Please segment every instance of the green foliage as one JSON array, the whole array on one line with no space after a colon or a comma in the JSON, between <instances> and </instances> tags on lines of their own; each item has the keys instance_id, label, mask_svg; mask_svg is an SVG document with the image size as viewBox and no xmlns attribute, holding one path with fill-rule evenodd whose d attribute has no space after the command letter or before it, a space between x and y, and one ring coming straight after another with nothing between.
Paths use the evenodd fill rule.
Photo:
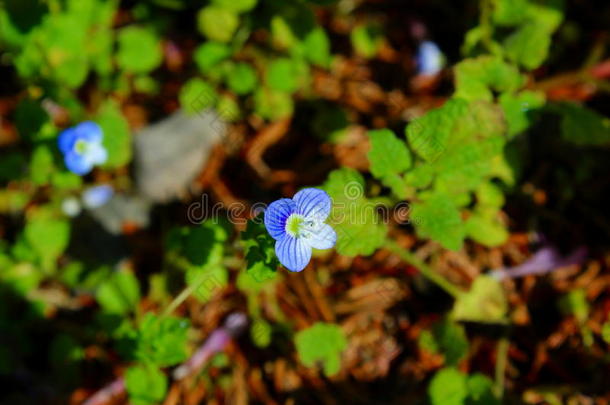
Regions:
<instances>
[{"instance_id":1,"label":"green foliage","mask_svg":"<svg viewBox=\"0 0 610 405\"><path fill-rule=\"evenodd\" d=\"M357 54L365 58L373 58L377 53L383 40L382 32L377 25L363 25L355 28L351 33L350 39L353 47Z\"/></svg>"},{"instance_id":2,"label":"green foliage","mask_svg":"<svg viewBox=\"0 0 610 405\"><path fill-rule=\"evenodd\" d=\"M248 221L247 228L241 235L241 240L246 253L245 258L247 263L246 272L252 279L261 282L275 278L277 269L280 263L275 254L275 241L268 233L264 225L262 213L252 220Z\"/></svg>"},{"instance_id":3,"label":"green foliage","mask_svg":"<svg viewBox=\"0 0 610 405\"><path fill-rule=\"evenodd\" d=\"M276 91L291 93L297 91L303 84L308 74L307 66L299 60L286 58L282 58L272 61L267 69L266 80L269 88Z\"/></svg>"},{"instance_id":4,"label":"green foliage","mask_svg":"<svg viewBox=\"0 0 610 405\"><path fill-rule=\"evenodd\" d=\"M108 154L108 158L104 166L106 168L117 168L125 165L130 162L132 157L131 136L129 126L125 118L116 104L111 101L107 101L99 110L96 120L102 129L103 133L103 144Z\"/></svg>"},{"instance_id":5,"label":"green foliage","mask_svg":"<svg viewBox=\"0 0 610 405\"><path fill-rule=\"evenodd\" d=\"M163 56L159 40L153 31L140 27L131 26L122 29L118 35L118 43L117 64L127 72L141 74L150 72L160 65Z\"/></svg>"},{"instance_id":6,"label":"green foliage","mask_svg":"<svg viewBox=\"0 0 610 405\"><path fill-rule=\"evenodd\" d=\"M461 359L465 357L468 352L469 344L463 326L448 319L444 319L434 324L432 328L432 334L435 345L445 358L445 364L449 366L457 366Z\"/></svg>"},{"instance_id":7,"label":"green foliage","mask_svg":"<svg viewBox=\"0 0 610 405\"><path fill-rule=\"evenodd\" d=\"M25 240L37 256L40 263L45 270L53 270L57 259L67 247L70 235L70 223L64 220L55 218L48 212L41 210L30 217L27 221L24 230L24 236Z\"/></svg>"},{"instance_id":8,"label":"green foliage","mask_svg":"<svg viewBox=\"0 0 610 405\"><path fill-rule=\"evenodd\" d=\"M499 102L505 114L508 127L508 136L512 137L521 133L528 129L535 119L537 110L544 106L545 102L545 97L542 93L525 90L518 93L503 93L499 98Z\"/></svg>"},{"instance_id":9,"label":"green foliage","mask_svg":"<svg viewBox=\"0 0 610 405\"><path fill-rule=\"evenodd\" d=\"M581 145L585 146L590 145L606 145L610 143L610 120L594 111L574 103L563 103L552 107L552 110L561 114L561 135L563 139L576 145Z\"/></svg>"},{"instance_id":10,"label":"green foliage","mask_svg":"<svg viewBox=\"0 0 610 405\"><path fill-rule=\"evenodd\" d=\"M455 80L456 90L455 97L470 101L478 100L493 101L493 92L509 92L516 91L523 83L523 79L517 68L494 56L481 56L476 58L464 60L455 66Z\"/></svg>"},{"instance_id":11,"label":"green foliage","mask_svg":"<svg viewBox=\"0 0 610 405\"><path fill-rule=\"evenodd\" d=\"M402 177L405 171L409 169L411 165L411 156L409 151L405 144L396 138L391 130L381 130L369 131L368 135L371 142L371 148L367 156L369 160L371 173L385 185L391 188L394 193L400 198L407 198L406 186Z\"/></svg>"},{"instance_id":12,"label":"green foliage","mask_svg":"<svg viewBox=\"0 0 610 405\"><path fill-rule=\"evenodd\" d=\"M427 199L418 203L414 203L412 208L411 217L416 226L417 231L419 236L426 237L437 241L446 248L453 250L459 250L462 245L465 233L459 210L452 198L448 194L433 194Z\"/></svg>"},{"instance_id":13,"label":"green foliage","mask_svg":"<svg viewBox=\"0 0 610 405\"><path fill-rule=\"evenodd\" d=\"M573 315L581 325L587 321L589 314L589 305L586 298L586 294L585 290L579 289L571 291L560 298L559 306L563 313L569 315Z\"/></svg>"},{"instance_id":14,"label":"green foliage","mask_svg":"<svg viewBox=\"0 0 610 405\"><path fill-rule=\"evenodd\" d=\"M250 332L251 338L253 342L256 346L261 348L268 347L271 342L272 334L272 329L270 324L261 318L255 319L250 328Z\"/></svg>"},{"instance_id":15,"label":"green foliage","mask_svg":"<svg viewBox=\"0 0 610 405\"><path fill-rule=\"evenodd\" d=\"M187 114L192 115L200 112L215 105L217 101L218 96L214 88L209 84L203 80L198 78L194 78L185 83L180 92L179 97L180 106Z\"/></svg>"},{"instance_id":16,"label":"green foliage","mask_svg":"<svg viewBox=\"0 0 610 405\"><path fill-rule=\"evenodd\" d=\"M231 90L240 95L248 94L254 91L257 85L257 77L256 72L248 63L236 63L228 73L227 84Z\"/></svg>"},{"instance_id":17,"label":"green foliage","mask_svg":"<svg viewBox=\"0 0 610 405\"><path fill-rule=\"evenodd\" d=\"M493 383L489 378L481 374L477 373L468 376L451 367L447 367L442 369L435 374L428 387L428 395L432 405L500 405L501 401L494 396L492 391Z\"/></svg>"},{"instance_id":18,"label":"green foliage","mask_svg":"<svg viewBox=\"0 0 610 405\"><path fill-rule=\"evenodd\" d=\"M469 291L460 296L455 303L451 315L454 320L487 323L503 323L507 322L508 302L502 286L498 281L488 276L478 276L471 286Z\"/></svg>"},{"instance_id":19,"label":"green foliage","mask_svg":"<svg viewBox=\"0 0 610 405\"><path fill-rule=\"evenodd\" d=\"M331 376L339 372L341 365L341 354L348 344L343 331L338 325L319 322L312 326L297 333L295 337L295 343L300 360L305 366L312 367L318 362L322 363L325 376Z\"/></svg>"},{"instance_id":20,"label":"green foliage","mask_svg":"<svg viewBox=\"0 0 610 405\"><path fill-rule=\"evenodd\" d=\"M146 313L141 322L137 330L129 332L122 342L122 349L131 359L161 367L171 366L183 362L187 357L187 335L190 325L188 319L173 317L161 317L151 313Z\"/></svg>"},{"instance_id":21,"label":"green foliage","mask_svg":"<svg viewBox=\"0 0 610 405\"><path fill-rule=\"evenodd\" d=\"M35 148L32 154L30 162L30 176L32 181L35 185L40 186L47 184L50 180L51 176L55 170L55 166L53 153L51 149L46 143Z\"/></svg>"},{"instance_id":22,"label":"green foliage","mask_svg":"<svg viewBox=\"0 0 610 405\"><path fill-rule=\"evenodd\" d=\"M273 121L281 119L292 115L294 108L294 103L290 94L285 92L279 91L264 87L259 87L255 93L254 97L255 107L255 113L262 117Z\"/></svg>"},{"instance_id":23,"label":"green foliage","mask_svg":"<svg viewBox=\"0 0 610 405\"><path fill-rule=\"evenodd\" d=\"M354 170L346 168L341 168L330 173L322 188L329 194L333 201L333 205L329 222L337 232L337 238L336 249L338 253L348 256L370 255L383 244L387 230L375 210L375 204L364 196L364 179L361 174Z\"/></svg>"},{"instance_id":24,"label":"green foliage","mask_svg":"<svg viewBox=\"0 0 610 405\"><path fill-rule=\"evenodd\" d=\"M466 380L466 376L461 373L455 368L444 368L435 374L428 387L428 393L430 401L432 405L462 405L466 399L468 392Z\"/></svg>"},{"instance_id":25,"label":"green foliage","mask_svg":"<svg viewBox=\"0 0 610 405\"><path fill-rule=\"evenodd\" d=\"M259 0L212 0L212 4L216 5L223 8L237 12L244 12L249 11L254 8L257 4Z\"/></svg>"},{"instance_id":26,"label":"green foliage","mask_svg":"<svg viewBox=\"0 0 610 405\"><path fill-rule=\"evenodd\" d=\"M125 373L125 382L126 388L131 404L136 405L147 405L159 403L166 395L168 383L167 378L163 372L154 366L146 365L136 365L127 369Z\"/></svg>"},{"instance_id":27,"label":"green foliage","mask_svg":"<svg viewBox=\"0 0 610 405\"><path fill-rule=\"evenodd\" d=\"M96 294L97 301L105 312L110 313L124 315L134 310L140 299L140 290L137 278L131 272L123 271L119 271L111 274L99 287Z\"/></svg>"},{"instance_id":28,"label":"green foliage","mask_svg":"<svg viewBox=\"0 0 610 405\"><path fill-rule=\"evenodd\" d=\"M232 52L231 48L224 43L212 41L208 41L199 46L195 51L193 58L202 73L206 73L217 67L221 62L227 59L231 56Z\"/></svg>"},{"instance_id":29,"label":"green foliage","mask_svg":"<svg viewBox=\"0 0 610 405\"><path fill-rule=\"evenodd\" d=\"M211 5L201 9L198 14L197 20L199 31L204 35L211 40L223 43L229 42L233 37L239 25L239 17L236 12L230 9L213 5Z\"/></svg>"}]
</instances>

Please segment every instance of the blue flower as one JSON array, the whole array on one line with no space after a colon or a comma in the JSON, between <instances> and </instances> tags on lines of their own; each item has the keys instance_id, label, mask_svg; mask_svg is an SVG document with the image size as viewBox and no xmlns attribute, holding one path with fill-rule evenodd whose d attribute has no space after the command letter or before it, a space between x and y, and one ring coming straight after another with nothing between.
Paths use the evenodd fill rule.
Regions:
<instances>
[{"instance_id":1,"label":"blue flower","mask_svg":"<svg viewBox=\"0 0 610 405\"><path fill-rule=\"evenodd\" d=\"M284 198L271 203L265 212L264 219L265 226L270 235L276 240L275 251L280 262L291 271L302 271L310 261L312 253L312 248L319 249L329 249L335 245L337 237L335 232L331 226L324 223L331 211L331 200L327 193L319 189L313 188L307 188L298 192L292 199Z\"/></svg>"},{"instance_id":2,"label":"blue flower","mask_svg":"<svg viewBox=\"0 0 610 405\"><path fill-rule=\"evenodd\" d=\"M92 209L100 207L106 204L112 197L114 193L113 188L109 185L103 184L105 185L100 185L91 187L85 190L82 194L83 205L88 208Z\"/></svg>"},{"instance_id":3,"label":"blue flower","mask_svg":"<svg viewBox=\"0 0 610 405\"><path fill-rule=\"evenodd\" d=\"M75 174L84 175L90 172L95 165L103 164L107 159L107 152L102 145L103 133L99 125L90 121L86 121L74 127L65 130L61 132L58 138L58 147L63 154L66 167Z\"/></svg>"},{"instance_id":4,"label":"blue flower","mask_svg":"<svg viewBox=\"0 0 610 405\"><path fill-rule=\"evenodd\" d=\"M417 64L418 73L422 75L435 75L442 70L444 63L444 56L438 46L433 41L423 41L418 48L416 60Z\"/></svg>"}]
</instances>

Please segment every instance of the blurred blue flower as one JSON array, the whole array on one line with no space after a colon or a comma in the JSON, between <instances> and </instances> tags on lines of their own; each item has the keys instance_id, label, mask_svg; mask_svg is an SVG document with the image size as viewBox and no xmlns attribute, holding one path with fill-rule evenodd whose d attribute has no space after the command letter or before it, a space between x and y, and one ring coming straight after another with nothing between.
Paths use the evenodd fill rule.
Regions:
<instances>
[{"instance_id":1,"label":"blurred blue flower","mask_svg":"<svg viewBox=\"0 0 610 405\"><path fill-rule=\"evenodd\" d=\"M417 53L416 60L418 73L421 75L435 75L441 71L444 65L444 56L437 44L431 41L423 41L419 46Z\"/></svg>"},{"instance_id":2,"label":"blurred blue flower","mask_svg":"<svg viewBox=\"0 0 610 405\"><path fill-rule=\"evenodd\" d=\"M86 121L74 127L69 128L61 132L58 138L58 147L63 154L66 167L75 174L84 175L90 172L95 165L103 164L107 159L107 152L102 144L103 134L102 130L98 124L90 121Z\"/></svg>"},{"instance_id":3,"label":"blurred blue flower","mask_svg":"<svg viewBox=\"0 0 610 405\"><path fill-rule=\"evenodd\" d=\"M284 198L273 202L266 210L264 216L265 227L271 236L276 240L275 251L280 262L291 271L302 271L310 261L312 253L312 248L319 249L329 249L335 245L337 236L333 228L329 225L324 223L331 211L331 200L327 193L322 190L314 188L307 188L298 192L292 199Z\"/></svg>"},{"instance_id":4,"label":"blurred blue flower","mask_svg":"<svg viewBox=\"0 0 610 405\"><path fill-rule=\"evenodd\" d=\"M94 186L87 189L82 193L82 199L84 206L90 209L96 208L105 205L112 197L114 193L113 188L109 185L97 185L99 186Z\"/></svg>"}]
</instances>

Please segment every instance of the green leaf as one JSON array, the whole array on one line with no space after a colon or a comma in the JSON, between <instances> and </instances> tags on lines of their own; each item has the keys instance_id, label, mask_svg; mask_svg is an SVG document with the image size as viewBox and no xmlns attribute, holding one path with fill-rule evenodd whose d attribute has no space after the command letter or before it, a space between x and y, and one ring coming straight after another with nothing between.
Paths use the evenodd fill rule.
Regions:
<instances>
[{"instance_id":1,"label":"green leaf","mask_svg":"<svg viewBox=\"0 0 610 405\"><path fill-rule=\"evenodd\" d=\"M239 105L238 101L232 97L228 95L224 95L219 98L216 108L217 113L220 118L225 122L235 122L239 121L242 117L242 112Z\"/></svg>"},{"instance_id":2,"label":"green leaf","mask_svg":"<svg viewBox=\"0 0 610 405\"><path fill-rule=\"evenodd\" d=\"M367 155L370 163L370 171L376 178L381 179L387 176L403 173L411 167L411 156L405 144L398 139L391 130L386 129L369 131L368 134L371 144L371 148Z\"/></svg>"},{"instance_id":3,"label":"green leaf","mask_svg":"<svg viewBox=\"0 0 610 405\"><path fill-rule=\"evenodd\" d=\"M406 134L410 147L421 157L427 161L433 161L439 158L444 152L453 134L458 121L462 117L467 114L468 108L468 103L460 99L449 99L442 107L428 111L425 115L411 122L406 128Z\"/></svg>"},{"instance_id":4,"label":"green leaf","mask_svg":"<svg viewBox=\"0 0 610 405\"><path fill-rule=\"evenodd\" d=\"M147 73L155 69L161 64L163 56L159 39L154 32L148 29L140 27L131 26L121 29L118 35L117 65L128 72L142 74Z\"/></svg>"},{"instance_id":5,"label":"green leaf","mask_svg":"<svg viewBox=\"0 0 610 405\"><path fill-rule=\"evenodd\" d=\"M197 227L193 227L183 228L182 249L183 254L190 264L197 267L216 266L221 263L224 253L224 245L228 238L228 232L223 226L216 224L211 220L207 220Z\"/></svg>"},{"instance_id":6,"label":"green leaf","mask_svg":"<svg viewBox=\"0 0 610 405\"><path fill-rule=\"evenodd\" d=\"M237 94L242 95L249 94L255 90L258 80L256 72L248 63L236 63L228 73L227 82L228 87Z\"/></svg>"},{"instance_id":7,"label":"green leaf","mask_svg":"<svg viewBox=\"0 0 610 405\"><path fill-rule=\"evenodd\" d=\"M221 7L211 5L201 9L198 14L197 19L199 31L208 38L212 40L224 43L229 42L233 37L239 25L239 16L232 10Z\"/></svg>"},{"instance_id":8,"label":"green leaf","mask_svg":"<svg viewBox=\"0 0 610 405\"><path fill-rule=\"evenodd\" d=\"M293 115L294 103L291 94L263 87L259 87L254 94L255 111L260 117L274 121Z\"/></svg>"},{"instance_id":9,"label":"green leaf","mask_svg":"<svg viewBox=\"0 0 610 405\"><path fill-rule=\"evenodd\" d=\"M254 344L258 347L264 348L269 346L271 342L272 334L272 329L270 324L261 318L256 318L253 322L251 326L250 331L251 338Z\"/></svg>"},{"instance_id":10,"label":"green leaf","mask_svg":"<svg viewBox=\"0 0 610 405\"><path fill-rule=\"evenodd\" d=\"M246 252L245 258L247 263L246 272L252 279L260 283L261 282L275 278L277 269L280 263L275 254L275 241L268 233L264 225L262 212L255 218L248 221L247 228L241 235L241 240Z\"/></svg>"},{"instance_id":11,"label":"green leaf","mask_svg":"<svg viewBox=\"0 0 610 405\"><path fill-rule=\"evenodd\" d=\"M105 312L115 314L124 315L135 309L140 299L140 290L138 280L131 272L123 271L119 271L111 274L99 287L96 294L96 299Z\"/></svg>"},{"instance_id":12,"label":"green leaf","mask_svg":"<svg viewBox=\"0 0 610 405\"><path fill-rule=\"evenodd\" d=\"M563 139L577 145L606 145L610 143L610 119L609 119L594 111L573 103L562 103L555 108L558 112L562 114L561 127L561 135Z\"/></svg>"},{"instance_id":13,"label":"green leaf","mask_svg":"<svg viewBox=\"0 0 610 405\"><path fill-rule=\"evenodd\" d=\"M475 241L489 247L494 247L499 246L505 243L509 236L509 234L505 227L498 221L484 216L477 213L475 213L466 220L466 234Z\"/></svg>"},{"instance_id":14,"label":"green leaf","mask_svg":"<svg viewBox=\"0 0 610 405\"><path fill-rule=\"evenodd\" d=\"M161 367L173 366L184 361L188 357L186 352L187 346L188 332L190 325L188 319L175 317L164 317L158 316L152 313L146 313L139 326L138 330L133 333L128 339L129 343L127 346L130 350L129 357L142 362L146 362Z\"/></svg>"},{"instance_id":15,"label":"green leaf","mask_svg":"<svg viewBox=\"0 0 610 405\"><path fill-rule=\"evenodd\" d=\"M402 199L407 198L407 186L404 180L401 176L411 165L411 156L409 151L404 142L398 140L389 129L370 131L368 133L371 143L371 148L367 156L369 160L371 173L385 185L391 188L396 196Z\"/></svg>"},{"instance_id":16,"label":"green leaf","mask_svg":"<svg viewBox=\"0 0 610 405\"><path fill-rule=\"evenodd\" d=\"M108 168L116 168L121 167L129 163L132 157L132 147L131 136L129 126L127 121L116 104L112 101L107 101L101 108L97 116L96 121L102 129L104 135L102 143L109 155L104 167Z\"/></svg>"},{"instance_id":17,"label":"green leaf","mask_svg":"<svg viewBox=\"0 0 610 405\"><path fill-rule=\"evenodd\" d=\"M24 231L25 240L37 255L43 267L48 270L53 270L57 259L63 252L67 248L70 236L70 226L68 221L51 217L49 213L45 211L43 212L38 212L27 220Z\"/></svg>"},{"instance_id":18,"label":"green leaf","mask_svg":"<svg viewBox=\"0 0 610 405\"><path fill-rule=\"evenodd\" d=\"M230 57L232 53L230 46L221 42L209 41L197 47L194 53L193 58L202 73L207 73L218 66L222 62Z\"/></svg>"},{"instance_id":19,"label":"green leaf","mask_svg":"<svg viewBox=\"0 0 610 405\"><path fill-rule=\"evenodd\" d=\"M433 325L432 332L436 345L443 354L445 358L445 364L449 366L457 366L461 359L465 357L468 352L469 344L463 326L448 319L444 319Z\"/></svg>"},{"instance_id":20,"label":"green leaf","mask_svg":"<svg viewBox=\"0 0 610 405\"><path fill-rule=\"evenodd\" d=\"M497 0L492 3L494 7L492 16L495 24L503 26L512 26L520 24L528 18L529 6L529 0Z\"/></svg>"},{"instance_id":21,"label":"green leaf","mask_svg":"<svg viewBox=\"0 0 610 405\"><path fill-rule=\"evenodd\" d=\"M307 66L298 61L287 58L280 58L270 63L266 75L266 82L271 89L274 90L288 93L292 93L298 90L304 83L308 74Z\"/></svg>"},{"instance_id":22,"label":"green leaf","mask_svg":"<svg viewBox=\"0 0 610 405\"><path fill-rule=\"evenodd\" d=\"M536 113L538 109L544 106L545 102L545 97L543 93L526 90L518 93L504 93L499 97L499 102L504 112L507 121L509 138L513 137L527 130L532 124L537 114Z\"/></svg>"},{"instance_id":23,"label":"green leaf","mask_svg":"<svg viewBox=\"0 0 610 405\"><path fill-rule=\"evenodd\" d=\"M212 4L238 13L245 12L253 9L257 4L258 0L212 0Z\"/></svg>"},{"instance_id":24,"label":"green leaf","mask_svg":"<svg viewBox=\"0 0 610 405\"><path fill-rule=\"evenodd\" d=\"M376 214L375 204L364 197L364 180L361 174L350 168L341 168L330 173L328 178L322 187L334 201L329 222L337 233L337 241L336 248L337 252L345 256L370 255L378 248L383 245L387 229L381 218Z\"/></svg>"},{"instance_id":25,"label":"green leaf","mask_svg":"<svg viewBox=\"0 0 610 405\"><path fill-rule=\"evenodd\" d=\"M466 142L452 147L435 163L435 170L437 171L436 186L437 190L453 194L468 192L474 189L482 183L486 177L490 177L493 173L494 163L494 159L501 155L505 142L504 138L498 136L490 138Z\"/></svg>"},{"instance_id":26,"label":"green leaf","mask_svg":"<svg viewBox=\"0 0 610 405\"><path fill-rule=\"evenodd\" d=\"M28 98L24 98L18 104L15 111L15 122L18 130L21 137L26 139L37 140L39 139L39 133L42 129L45 123L49 122L49 116L46 111L42 108L40 100L35 100Z\"/></svg>"},{"instance_id":27,"label":"green leaf","mask_svg":"<svg viewBox=\"0 0 610 405\"><path fill-rule=\"evenodd\" d=\"M559 306L562 312L567 315L573 315L582 326L587 320L589 316L589 305L586 296L586 291L582 289L577 289L571 291L563 296L559 301Z\"/></svg>"},{"instance_id":28,"label":"green leaf","mask_svg":"<svg viewBox=\"0 0 610 405\"><path fill-rule=\"evenodd\" d=\"M313 64L326 69L329 65L331 60L330 45L330 41L325 30L321 27L317 27L308 33L303 43L304 54L305 58Z\"/></svg>"},{"instance_id":29,"label":"green leaf","mask_svg":"<svg viewBox=\"0 0 610 405\"><path fill-rule=\"evenodd\" d=\"M551 33L544 27L535 22L522 25L516 32L507 37L504 42L504 46L507 57L514 62L519 64L527 69L532 70L538 68L546 59L548 55L551 42Z\"/></svg>"},{"instance_id":30,"label":"green leaf","mask_svg":"<svg viewBox=\"0 0 610 405\"><path fill-rule=\"evenodd\" d=\"M54 172L51 178L51 182L54 187L60 190L77 190L81 188L83 183L82 177L71 172L67 171L62 171L58 172Z\"/></svg>"},{"instance_id":31,"label":"green leaf","mask_svg":"<svg viewBox=\"0 0 610 405\"><path fill-rule=\"evenodd\" d=\"M377 25L361 25L352 30L350 36L351 42L354 49L359 56L369 59L374 57L377 53L383 40L382 31Z\"/></svg>"},{"instance_id":32,"label":"green leaf","mask_svg":"<svg viewBox=\"0 0 610 405\"><path fill-rule=\"evenodd\" d=\"M463 405L468 395L466 376L458 371L457 369L451 367L447 368L444 368L437 372L432 379L428 387L428 395L432 405Z\"/></svg>"},{"instance_id":33,"label":"green leaf","mask_svg":"<svg viewBox=\"0 0 610 405\"><path fill-rule=\"evenodd\" d=\"M469 101L478 100L493 101L493 91L500 92L508 92L517 90L523 83L523 78L520 74L517 68L505 62L500 58L492 56L481 56L476 58L466 59L455 66L455 72L456 92L453 97L465 99Z\"/></svg>"},{"instance_id":34,"label":"green leaf","mask_svg":"<svg viewBox=\"0 0 610 405\"><path fill-rule=\"evenodd\" d=\"M341 364L341 354L347 346L347 340L341 327L335 324L319 322L306 329L299 331L295 336L295 343L300 360L306 367L313 367L318 362L322 363L325 376L331 376L339 372Z\"/></svg>"},{"instance_id":35,"label":"green leaf","mask_svg":"<svg viewBox=\"0 0 610 405\"><path fill-rule=\"evenodd\" d=\"M415 225L418 235L422 237L427 237L440 243L443 247L453 250L459 250L462 246L465 233L463 224L460 213L454 202L450 196L445 194L434 194L429 198L419 203L414 203L410 217L411 217Z\"/></svg>"},{"instance_id":36,"label":"green leaf","mask_svg":"<svg viewBox=\"0 0 610 405\"><path fill-rule=\"evenodd\" d=\"M271 22L271 41L274 47L280 50L294 50L299 48L300 43L315 27L316 19L311 7L299 2L292 2L279 1L269 4L273 6L268 11L272 13Z\"/></svg>"},{"instance_id":37,"label":"green leaf","mask_svg":"<svg viewBox=\"0 0 610 405\"><path fill-rule=\"evenodd\" d=\"M476 189L477 206L489 207L494 208L500 208L505 204L505 199L502 190L498 186L493 183L489 182L484 182Z\"/></svg>"},{"instance_id":38,"label":"green leaf","mask_svg":"<svg viewBox=\"0 0 610 405\"><path fill-rule=\"evenodd\" d=\"M186 281L187 285L196 287L193 292L193 296L203 303L207 302L224 287L228 284L229 275L226 268L216 265L218 266L208 266L204 268L194 267L186 271Z\"/></svg>"},{"instance_id":39,"label":"green leaf","mask_svg":"<svg viewBox=\"0 0 610 405\"><path fill-rule=\"evenodd\" d=\"M54 161L53 153L48 145L39 145L32 153L30 164L30 176L33 183L38 186L48 184L51 176L56 169Z\"/></svg>"},{"instance_id":40,"label":"green leaf","mask_svg":"<svg viewBox=\"0 0 610 405\"><path fill-rule=\"evenodd\" d=\"M452 318L459 321L463 321L487 323L505 323L508 309L508 302L501 284L496 280L488 276L478 276L475 280L468 292L459 297L455 303L451 314Z\"/></svg>"},{"instance_id":41,"label":"green leaf","mask_svg":"<svg viewBox=\"0 0 610 405\"><path fill-rule=\"evenodd\" d=\"M168 384L166 375L162 371L155 367L148 365L136 365L127 369L125 373L125 383L127 392L129 396L130 403L134 405L149 405L158 403L165 398Z\"/></svg>"},{"instance_id":42,"label":"green leaf","mask_svg":"<svg viewBox=\"0 0 610 405\"><path fill-rule=\"evenodd\" d=\"M186 114L193 115L214 106L218 100L218 96L213 86L199 78L194 78L186 82L180 90L179 99L180 106Z\"/></svg>"},{"instance_id":43,"label":"green leaf","mask_svg":"<svg viewBox=\"0 0 610 405\"><path fill-rule=\"evenodd\" d=\"M503 402L494 396L493 390L493 381L488 377L480 373L476 373L469 376L468 375L467 386L469 394L465 404L468 405L499 405Z\"/></svg>"}]
</instances>

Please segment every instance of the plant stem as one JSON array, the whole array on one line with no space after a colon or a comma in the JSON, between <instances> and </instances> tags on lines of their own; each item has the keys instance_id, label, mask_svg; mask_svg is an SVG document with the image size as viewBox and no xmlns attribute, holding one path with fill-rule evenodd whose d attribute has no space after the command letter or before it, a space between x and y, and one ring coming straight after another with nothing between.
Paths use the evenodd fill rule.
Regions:
<instances>
[{"instance_id":1,"label":"plant stem","mask_svg":"<svg viewBox=\"0 0 610 405\"><path fill-rule=\"evenodd\" d=\"M507 362L509 344L509 340L505 337L504 337L499 340L497 347L496 357L495 372L495 378L494 393L498 399L502 399L504 391L504 379Z\"/></svg>"},{"instance_id":2,"label":"plant stem","mask_svg":"<svg viewBox=\"0 0 610 405\"><path fill-rule=\"evenodd\" d=\"M412 265L418 269L422 275L456 299L463 294L462 290L454 284L437 273L433 270L424 262L408 251L403 248L394 241L388 239L386 242L385 247L401 258L404 261Z\"/></svg>"}]
</instances>

